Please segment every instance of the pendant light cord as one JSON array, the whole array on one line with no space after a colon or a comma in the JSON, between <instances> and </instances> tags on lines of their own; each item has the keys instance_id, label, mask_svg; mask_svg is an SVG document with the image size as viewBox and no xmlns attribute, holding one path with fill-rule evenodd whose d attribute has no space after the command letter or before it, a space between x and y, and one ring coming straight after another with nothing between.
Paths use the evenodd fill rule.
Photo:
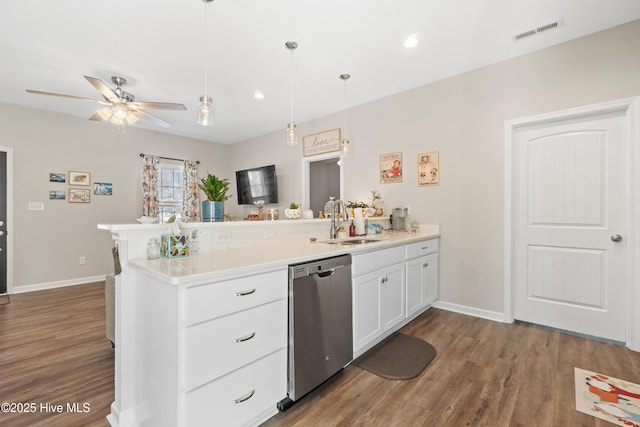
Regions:
<instances>
[{"instance_id":1,"label":"pendant light cord","mask_svg":"<svg viewBox=\"0 0 640 427\"><path fill-rule=\"evenodd\" d=\"M205 57L204 78L204 95L208 95L207 83L208 69L208 26L207 7L208 1L204 1L204 9L205 7L204 16L205 22L204 27L205 35L204 33L205 53Z\"/></svg>"},{"instance_id":2,"label":"pendant light cord","mask_svg":"<svg viewBox=\"0 0 640 427\"><path fill-rule=\"evenodd\" d=\"M290 122L292 123L294 122L293 109L294 95L293 68L294 61L293 60L293 49L291 49L290 62L290 115L291 119Z\"/></svg>"}]
</instances>

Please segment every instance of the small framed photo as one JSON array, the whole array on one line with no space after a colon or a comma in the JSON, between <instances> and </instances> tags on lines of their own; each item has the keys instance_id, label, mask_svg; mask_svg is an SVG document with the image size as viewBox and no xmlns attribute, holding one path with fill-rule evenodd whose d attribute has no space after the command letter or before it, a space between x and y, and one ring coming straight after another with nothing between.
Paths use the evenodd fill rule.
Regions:
<instances>
[{"instance_id":1,"label":"small framed photo","mask_svg":"<svg viewBox=\"0 0 640 427\"><path fill-rule=\"evenodd\" d=\"M398 152L394 153L389 153L380 155L380 184L393 183L398 183L402 182L403 171L402 158L402 152Z\"/></svg>"},{"instance_id":2,"label":"small framed photo","mask_svg":"<svg viewBox=\"0 0 640 427\"><path fill-rule=\"evenodd\" d=\"M65 200L66 198L66 191L62 190L50 190L49 193L49 199L52 200Z\"/></svg>"},{"instance_id":3,"label":"small framed photo","mask_svg":"<svg viewBox=\"0 0 640 427\"><path fill-rule=\"evenodd\" d=\"M420 187L435 186L439 185L439 152L426 152L418 155L418 184Z\"/></svg>"},{"instance_id":4,"label":"small framed photo","mask_svg":"<svg viewBox=\"0 0 640 427\"><path fill-rule=\"evenodd\" d=\"M69 203L90 203L90 197L91 193L90 189L86 188L87 189L81 188L69 188L69 195L68 199Z\"/></svg>"},{"instance_id":5,"label":"small framed photo","mask_svg":"<svg viewBox=\"0 0 640 427\"><path fill-rule=\"evenodd\" d=\"M74 185L89 186L91 182L91 177L90 173L86 172L69 171L69 185Z\"/></svg>"},{"instance_id":6,"label":"small framed photo","mask_svg":"<svg viewBox=\"0 0 640 427\"><path fill-rule=\"evenodd\" d=\"M106 195L110 196L113 194L112 191L112 183L98 182L94 182L94 195Z\"/></svg>"},{"instance_id":7,"label":"small framed photo","mask_svg":"<svg viewBox=\"0 0 640 427\"><path fill-rule=\"evenodd\" d=\"M67 174L63 173L50 172L49 175L49 181L52 182L65 183L66 181L66 175Z\"/></svg>"}]
</instances>

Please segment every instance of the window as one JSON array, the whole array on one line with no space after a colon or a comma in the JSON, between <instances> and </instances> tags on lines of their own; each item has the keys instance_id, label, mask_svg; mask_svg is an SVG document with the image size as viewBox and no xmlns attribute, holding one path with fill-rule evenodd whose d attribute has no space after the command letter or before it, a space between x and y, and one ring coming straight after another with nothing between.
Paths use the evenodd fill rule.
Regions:
<instances>
[{"instance_id":1,"label":"window","mask_svg":"<svg viewBox=\"0 0 640 427\"><path fill-rule=\"evenodd\" d=\"M159 161L158 168L158 182L159 204L158 203L160 223L164 223L168 222L169 218L175 215L176 220L182 220L182 209L184 202L184 186L183 182L184 178L184 170L183 163L164 159Z\"/></svg>"}]
</instances>

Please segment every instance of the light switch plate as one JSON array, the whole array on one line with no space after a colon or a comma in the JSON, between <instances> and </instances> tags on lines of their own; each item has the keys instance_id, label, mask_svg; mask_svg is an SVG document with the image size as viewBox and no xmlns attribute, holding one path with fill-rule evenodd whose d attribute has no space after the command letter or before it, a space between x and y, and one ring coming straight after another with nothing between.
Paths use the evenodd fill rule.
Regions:
<instances>
[{"instance_id":1,"label":"light switch plate","mask_svg":"<svg viewBox=\"0 0 640 427\"><path fill-rule=\"evenodd\" d=\"M44 211L44 203L42 202L28 202L28 211Z\"/></svg>"}]
</instances>

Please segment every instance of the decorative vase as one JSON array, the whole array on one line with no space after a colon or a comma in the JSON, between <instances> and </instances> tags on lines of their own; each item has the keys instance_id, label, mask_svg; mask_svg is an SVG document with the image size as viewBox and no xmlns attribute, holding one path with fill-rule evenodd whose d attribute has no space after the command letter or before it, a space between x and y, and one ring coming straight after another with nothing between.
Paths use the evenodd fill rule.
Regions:
<instances>
[{"instance_id":1,"label":"decorative vase","mask_svg":"<svg viewBox=\"0 0 640 427\"><path fill-rule=\"evenodd\" d=\"M300 208L296 209L285 209L285 216L289 219L299 219L301 216L301 212Z\"/></svg>"},{"instance_id":2,"label":"decorative vase","mask_svg":"<svg viewBox=\"0 0 640 427\"><path fill-rule=\"evenodd\" d=\"M224 202L218 201L202 201L202 222L219 222L224 221Z\"/></svg>"}]
</instances>

